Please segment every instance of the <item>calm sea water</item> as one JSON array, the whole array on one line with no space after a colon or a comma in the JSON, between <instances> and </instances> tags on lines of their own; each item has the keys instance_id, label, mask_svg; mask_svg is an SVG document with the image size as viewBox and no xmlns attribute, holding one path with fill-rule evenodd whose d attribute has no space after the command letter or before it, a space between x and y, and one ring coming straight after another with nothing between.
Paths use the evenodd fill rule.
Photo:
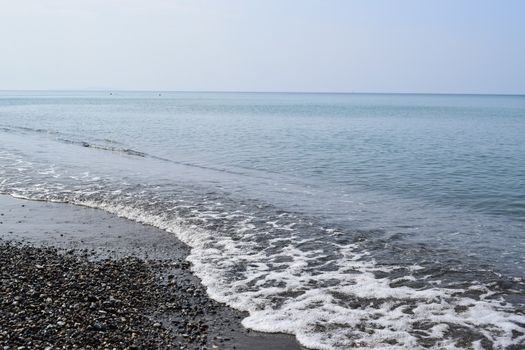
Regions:
<instances>
[{"instance_id":1,"label":"calm sea water","mask_svg":"<svg viewBox=\"0 0 525 350\"><path fill-rule=\"evenodd\" d=\"M375 348L509 348L524 345L525 301L525 96L341 94L110 92L0 92L0 192L26 198L67 202L99 208L170 231L192 247L193 268L213 298L250 313L243 323L254 330L294 333L302 344L318 349Z\"/></svg>"}]
</instances>

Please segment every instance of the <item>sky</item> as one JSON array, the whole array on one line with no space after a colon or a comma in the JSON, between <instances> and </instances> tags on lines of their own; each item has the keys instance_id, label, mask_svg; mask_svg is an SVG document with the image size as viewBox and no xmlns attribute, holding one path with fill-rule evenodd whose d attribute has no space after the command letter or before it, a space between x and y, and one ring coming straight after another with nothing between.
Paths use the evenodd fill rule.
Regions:
<instances>
[{"instance_id":1,"label":"sky","mask_svg":"<svg viewBox=\"0 0 525 350\"><path fill-rule=\"evenodd\" d=\"M525 0L200 0L0 0L0 90L7 90L74 90L95 89L203 91L391 92L442 93L482 93L525 94Z\"/></svg>"}]
</instances>

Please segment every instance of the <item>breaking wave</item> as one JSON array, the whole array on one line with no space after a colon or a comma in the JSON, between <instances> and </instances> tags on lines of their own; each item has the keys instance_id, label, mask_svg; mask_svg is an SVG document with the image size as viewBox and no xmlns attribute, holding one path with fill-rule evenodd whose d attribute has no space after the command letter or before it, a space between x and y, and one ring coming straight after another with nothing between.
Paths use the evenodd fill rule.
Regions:
<instances>
[{"instance_id":1,"label":"breaking wave","mask_svg":"<svg viewBox=\"0 0 525 350\"><path fill-rule=\"evenodd\" d=\"M519 305L512 302L512 297L523 295L524 283L521 278L507 279L494 271L467 267L456 261L440 266L415 259L386 264L376 260L372 243L374 232L349 232L336 227L325 227L315 218L284 210L257 200L238 200L223 192L204 190L198 187L122 182L88 173L73 174L73 170L65 171L59 167L30 162L3 150L0 154L0 192L21 198L69 203L96 208L173 233L191 248L189 258L194 272L202 281L211 297L235 308L250 312L243 322L246 327L263 332L281 332L294 334L302 345L315 349L387 349L451 349L460 348L483 349L517 349L525 343L525 317ZM381 249L397 244L392 240L386 240ZM433 247L425 247L429 255Z\"/></svg>"}]
</instances>

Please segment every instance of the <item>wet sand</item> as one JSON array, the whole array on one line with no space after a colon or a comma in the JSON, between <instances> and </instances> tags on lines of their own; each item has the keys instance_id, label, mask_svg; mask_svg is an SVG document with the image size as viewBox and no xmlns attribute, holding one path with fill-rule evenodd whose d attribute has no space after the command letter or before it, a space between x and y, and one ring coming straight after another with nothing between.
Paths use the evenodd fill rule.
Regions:
<instances>
[{"instance_id":1,"label":"wet sand","mask_svg":"<svg viewBox=\"0 0 525 350\"><path fill-rule=\"evenodd\" d=\"M31 300L33 294L24 295L32 303L23 303L23 299L16 295L4 296L2 302L7 303L14 308L10 314L6 309L0 316L6 318L12 317L12 323L2 322L0 329L0 346L17 348L24 345L21 340L14 341L12 335L31 326L27 322L53 323L53 327L64 327L53 334L56 344L63 344L58 339L87 330L93 331L106 341L119 338L121 342L121 348L144 348L290 350L303 349L292 336L281 334L266 334L247 330L240 323L245 314L209 299L199 281L191 272L189 264L184 260L190 249L172 235L158 229L117 217L99 210L66 204L28 201L0 195L0 257L5 260L2 272L3 287L12 285L15 290L25 286L11 276L33 275L51 276L60 272L61 279L43 283L43 288L61 291L61 297L68 302L93 298L81 293L102 294L96 302L111 308L112 299L104 303L106 295L100 292L100 288L111 288L119 293L123 303L122 310L130 315L121 326L118 320L110 321L118 325L110 329L103 323L96 323L96 315L87 310L84 324L80 321L68 332L67 313L60 316L66 320L32 318L35 309L27 309L22 305L32 305L47 311L47 315L61 314L59 302L55 308L48 298L39 298L42 293ZM71 285L76 281L81 285L78 275L89 277L93 282L75 294ZM143 327L143 338L130 330L134 327ZM63 271L61 265L75 266ZM143 286L143 290L129 287L134 285ZM31 264L37 260L51 263ZM110 281L103 280L109 276L115 276ZM17 318L21 313L29 317ZM26 333L29 342L32 333ZM136 321L132 325L128 318Z\"/></svg>"}]
</instances>

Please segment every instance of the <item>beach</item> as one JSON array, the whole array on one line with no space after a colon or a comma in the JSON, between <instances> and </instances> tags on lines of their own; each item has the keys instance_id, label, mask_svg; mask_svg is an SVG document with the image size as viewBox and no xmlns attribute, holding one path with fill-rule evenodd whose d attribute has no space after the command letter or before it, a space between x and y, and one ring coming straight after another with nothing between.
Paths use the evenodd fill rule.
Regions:
<instances>
[{"instance_id":1,"label":"beach","mask_svg":"<svg viewBox=\"0 0 525 350\"><path fill-rule=\"evenodd\" d=\"M245 314L210 299L200 282L191 272L191 264L185 260L189 248L173 236L161 230L117 217L99 210L64 204L21 200L7 196L0 196L0 349L61 348L112 349L302 349L291 335L267 334L247 330L240 323Z\"/></svg>"},{"instance_id":2,"label":"beach","mask_svg":"<svg viewBox=\"0 0 525 350\"><path fill-rule=\"evenodd\" d=\"M525 1L274 1L120 1L6 0L0 10L0 219L0 350L59 349L431 350L525 350L525 35Z\"/></svg>"},{"instance_id":3,"label":"beach","mask_svg":"<svg viewBox=\"0 0 525 350\"><path fill-rule=\"evenodd\" d=\"M31 339L52 323L55 334L83 334L118 324L113 337L88 337L109 348L175 345L190 348L296 349L300 346L321 350L462 348L514 349L525 344L525 256L524 252L525 212L525 151L523 114L525 106L524 96L401 94L349 94L178 92L119 91L27 92L0 92L0 193L2 197L0 233L3 242L21 242L4 248L6 308L12 316L2 337L12 342L20 332ZM57 316L34 320L36 329L24 324L30 309L22 302L43 306L37 314ZM39 275L45 292L35 295L17 274L29 281ZM86 313L81 323L68 316L68 306L79 304ZM100 300L88 295L109 289L117 291ZM51 262L37 269L28 262L45 258ZM128 315L112 319L115 308ZM56 290L57 295L47 304L49 290ZM109 297L123 301L121 306L113 305ZM90 271L106 271L110 279ZM94 283L85 283L75 276L83 276Z\"/></svg>"}]
</instances>

